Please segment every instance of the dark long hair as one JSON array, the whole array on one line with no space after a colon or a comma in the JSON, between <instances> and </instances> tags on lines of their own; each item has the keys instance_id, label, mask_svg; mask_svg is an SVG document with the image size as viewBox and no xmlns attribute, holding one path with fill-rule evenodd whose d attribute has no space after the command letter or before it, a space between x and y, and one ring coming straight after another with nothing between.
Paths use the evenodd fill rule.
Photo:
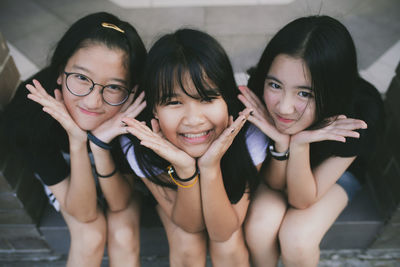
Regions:
<instances>
[{"instance_id":1,"label":"dark long hair","mask_svg":"<svg viewBox=\"0 0 400 267\"><path fill-rule=\"evenodd\" d=\"M355 46L351 36L345 26L335 19L328 16L311 16L297 19L284 26L271 40L266 47L255 70L251 74L248 85L257 95L261 99L263 99L264 83L266 76L273 61L278 55L282 54L301 59L304 61L310 72L311 80L311 85L314 93L316 106L316 114L315 119L311 127L322 126L325 119L329 117L341 114L350 115L352 97L354 89L359 78Z\"/></svg>"},{"instance_id":2,"label":"dark long hair","mask_svg":"<svg viewBox=\"0 0 400 267\"><path fill-rule=\"evenodd\" d=\"M173 95L174 85L178 83L186 94L193 98L206 99L220 95L227 104L229 114L235 117L244 108L237 98L237 87L234 80L233 71L228 57L218 42L208 34L192 29L181 29L173 33L165 35L158 40L150 49L145 68L143 82L141 86L145 92L147 105L142 117L150 127L150 122L153 117L154 106L164 103ZM236 137L233 143L221 160L221 166L225 188L230 200L234 203L241 199L248 186L250 193L254 191L257 181L256 177L257 173L249 154L245 141L245 133L246 129L242 129ZM175 188L175 186L160 179L157 173L153 171L155 167L164 169L170 164L149 149L136 143L135 148L135 154L141 169L152 182L166 187ZM197 95L191 94L182 86L185 74L189 74L197 90ZM216 86L217 92L208 87L207 79Z\"/></svg>"},{"instance_id":3,"label":"dark long hair","mask_svg":"<svg viewBox=\"0 0 400 267\"><path fill-rule=\"evenodd\" d=\"M47 114L43 112L40 105L26 98L28 92L25 88L25 84L29 82L34 78L40 81L49 94L54 96L54 89L58 87L57 80L59 74L63 72L64 68L68 61L78 49L95 44L101 44L106 46L111 49L118 49L125 52L125 67L127 68L129 75L128 79L130 88L139 83L142 75L145 60L147 53L143 43L138 34L133 26L111 14L104 12L100 12L85 16L74 23L66 32L59 41L51 58L50 64L25 82L20 85L15 96L12 101L7 107L3 116L5 121L6 135L16 146L21 147L27 145L31 145L41 149L47 146L49 141L64 142L63 147L65 147L66 139L66 134L57 121ZM108 28L102 26L103 22L113 24L123 30L124 33Z\"/></svg>"},{"instance_id":4,"label":"dark long hair","mask_svg":"<svg viewBox=\"0 0 400 267\"><path fill-rule=\"evenodd\" d=\"M255 69L251 70L248 85L257 95L261 99L263 99L265 78L274 59L279 55L286 55L303 60L310 73L312 89L314 93L316 106L315 120L307 129L315 129L325 126L328 122L327 118L343 114L351 118L357 118L365 120L368 125L369 136L373 136L382 127L377 125L382 122L382 105L380 97L375 88L360 77L358 72L355 46L352 37L344 25L334 18L327 16L310 16L297 19L284 26L271 40L266 47ZM312 168L327 158L333 155L343 156L343 151L348 150L349 146L355 148L361 145L359 141L365 134L365 130L359 129L360 139L347 138L346 143L327 141L312 143L310 147L310 159ZM368 98L376 104L375 110L379 110L376 115L365 115L371 113L362 108L359 102L363 101L360 97L360 90L362 90L363 99ZM376 142L371 137L367 137L371 144ZM350 151L348 156L354 156Z\"/></svg>"}]
</instances>

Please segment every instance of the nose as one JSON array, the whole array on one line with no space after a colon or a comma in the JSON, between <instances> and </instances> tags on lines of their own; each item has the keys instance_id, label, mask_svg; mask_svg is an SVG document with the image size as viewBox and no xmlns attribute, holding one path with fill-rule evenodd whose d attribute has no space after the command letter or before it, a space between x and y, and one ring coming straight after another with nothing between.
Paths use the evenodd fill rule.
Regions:
<instances>
[{"instance_id":1,"label":"nose","mask_svg":"<svg viewBox=\"0 0 400 267\"><path fill-rule=\"evenodd\" d=\"M294 102L293 96L289 95L291 94L283 93L280 98L278 106L278 110L280 114L291 114L295 111Z\"/></svg>"},{"instance_id":2,"label":"nose","mask_svg":"<svg viewBox=\"0 0 400 267\"><path fill-rule=\"evenodd\" d=\"M101 87L97 85L95 85L95 86L91 92L88 95L84 96L84 101L86 108L90 109L94 109L92 110L99 108L103 105L103 98L101 92Z\"/></svg>"},{"instance_id":3,"label":"nose","mask_svg":"<svg viewBox=\"0 0 400 267\"><path fill-rule=\"evenodd\" d=\"M202 106L201 105L197 105L197 103L194 103L186 106L183 122L183 124L184 124L188 126L197 126L203 124L205 121L204 111Z\"/></svg>"}]
</instances>

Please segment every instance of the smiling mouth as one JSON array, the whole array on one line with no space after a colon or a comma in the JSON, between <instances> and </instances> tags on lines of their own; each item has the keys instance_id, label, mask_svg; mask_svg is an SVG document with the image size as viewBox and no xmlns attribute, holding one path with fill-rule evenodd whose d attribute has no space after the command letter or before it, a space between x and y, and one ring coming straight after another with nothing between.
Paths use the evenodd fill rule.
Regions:
<instances>
[{"instance_id":1,"label":"smiling mouth","mask_svg":"<svg viewBox=\"0 0 400 267\"><path fill-rule=\"evenodd\" d=\"M194 134L189 133L183 134L182 135L187 138L200 138L208 134L211 131L205 131L205 132Z\"/></svg>"},{"instance_id":2,"label":"smiling mouth","mask_svg":"<svg viewBox=\"0 0 400 267\"><path fill-rule=\"evenodd\" d=\"M201 143L207 140L210 135L211 131L212 130L207 130L209 131L206 131L198 133L184 133L180 134L183 138L184 140L189 142L192 143Z\"/></svg>"},{"instance_id":3,"label":"smiling mouth","mask_svg":"<svg viewBox=\"0 0 400 267\"><path fill-rule=\"evenodd\" d=\"M97 112L92 112L80 107L78 108L80 109L82 113L93 116L97 116L101 114Z\"/></svg>"},{"instance_id":4,"label":"smiling mouth","mask_svg":"<svg viewBox=\"0 0 400 267\"><path fill-rule=\"evenodd\" d=\"M290 123L294 121L294 119L290 119L284 118L278 115L276 115L276 116L278 120L279 121L283 123Z\"/></svg>"}]
</instances>

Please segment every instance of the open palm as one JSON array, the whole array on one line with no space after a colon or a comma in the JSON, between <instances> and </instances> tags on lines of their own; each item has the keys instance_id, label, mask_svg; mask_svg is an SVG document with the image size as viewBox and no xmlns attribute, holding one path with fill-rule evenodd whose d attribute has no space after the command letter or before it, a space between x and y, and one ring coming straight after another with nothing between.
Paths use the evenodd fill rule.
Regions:
<instances>
[{"instance_id":1,"label":"open palm","mask_svg":"<svg viewBox=\"0 0 400 267\"><path fill-rule=\"evenodd\" d=\"M43 111L47 113L57 120L66 131L69 137L70 138L81 141L87 141L86 132L79 127L72 118L69 113L65 106L61 92L59 89L55 89L55 98L49 95L40 83L40 82L34 79L33 81L33 85L27 83L26 87L30 93L26 96L32 100L43 106Z\"/></svg>"},{"instance_id":2,"label":"open palm","mask_svg":"<svg viewBox=\"0 0 400 267\"><path fill-rule=\"evenodd\" d=\"M123 120L127 125L127 131L138 138L141 141L140 144L152 150L157 154L172 164L176 169L180 168L183 169L188 168L188 166L195 168L196 160L189 155L185 152L175 146L166 139L163 135L161 131L157 120L152 119L151 123L152 125L152 129L140 122L132 118L125 117Z\"/></svg>"}]
</instances>

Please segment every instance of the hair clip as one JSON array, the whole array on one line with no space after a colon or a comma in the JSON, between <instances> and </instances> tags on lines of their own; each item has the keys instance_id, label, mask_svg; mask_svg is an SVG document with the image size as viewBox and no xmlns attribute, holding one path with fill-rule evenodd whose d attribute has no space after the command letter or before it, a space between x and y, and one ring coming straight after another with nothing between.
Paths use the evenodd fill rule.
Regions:
<instances>
[{"instance_id":1,"label":"hair clip","mask_svg":"<svg viewBox=\"0 0 400 267\"><path fill-rule=\"evenodd\" d=\"M120 28L119 27L115 25L110 23L102 22L101 25L102 27L109 28L113 29L122 33L125 33L125 31Z\"/></svg>"}]
</instances>

